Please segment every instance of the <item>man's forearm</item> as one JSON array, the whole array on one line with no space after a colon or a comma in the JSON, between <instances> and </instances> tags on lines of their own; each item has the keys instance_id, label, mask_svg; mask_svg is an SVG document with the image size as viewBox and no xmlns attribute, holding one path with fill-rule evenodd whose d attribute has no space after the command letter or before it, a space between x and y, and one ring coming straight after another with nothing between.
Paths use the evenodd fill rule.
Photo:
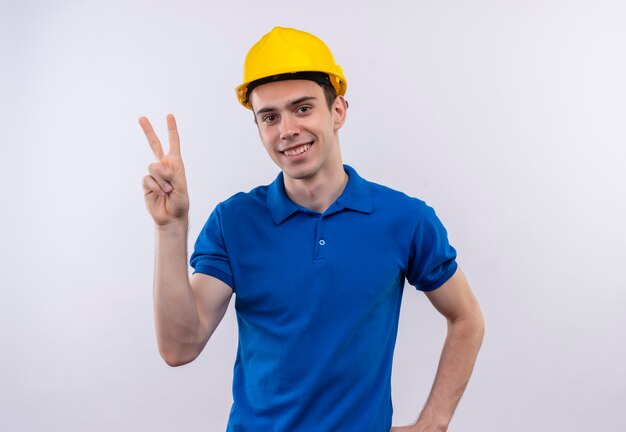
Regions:
<instances>
[{"instance_id":1,"label":"man's forearm","mask_svg":"<svg viewBox=\"0 0 626 432\"><path fill-rule=\"evenodd\" d=\"M187 238L188 224L186 220L163 226L157 226L156 233L156 248L154 282L154 307L157 338L160 352L165 361L172 366L189 363L197 354L199 323L195 300L189 280L187 261Z\"/></svg>"},{"instance_id":2,"label":"man's forearm","mask_svg":"<svg viewBox=\"0 0 626 432\"><path fill-rule=\"evenodd\" d=\"M466 387L472 372L484 334L484 325L482 315L478 309L475 314L468 318L448 322L448 332L441 356L434 383L426 404L416 424L423 427L415 430L426 431L445 431L460 400Z\"/></svg>"}]
</instances>

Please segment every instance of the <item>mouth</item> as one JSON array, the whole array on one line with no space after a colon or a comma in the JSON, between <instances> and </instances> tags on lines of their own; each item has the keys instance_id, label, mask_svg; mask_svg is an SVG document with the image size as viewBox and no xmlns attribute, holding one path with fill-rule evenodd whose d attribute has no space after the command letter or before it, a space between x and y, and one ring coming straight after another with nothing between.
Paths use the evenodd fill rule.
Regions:
<instances>
[{"instance_id":1,"label":"mouth","mask_svg":"<svg viewBox=\"0 0 626 432\"><path fill-rule=\"evenodd\" d=\"M291 148L283 151L281 153L287 156L293 157L294 156L298 156L306 152L312 147L313 143L309 142L296 147Z\"/></svg>"}]
</instances>

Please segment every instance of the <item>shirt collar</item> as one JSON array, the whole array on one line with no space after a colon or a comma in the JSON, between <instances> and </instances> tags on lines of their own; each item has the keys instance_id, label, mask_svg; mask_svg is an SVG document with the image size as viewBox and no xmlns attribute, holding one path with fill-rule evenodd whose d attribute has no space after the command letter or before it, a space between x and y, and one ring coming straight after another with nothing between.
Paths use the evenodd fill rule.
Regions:
<instances>
[{"instance_id":1,"label":"shirt collar","mask_svg":"<svg viewBox=\"0 0 626 432\"><path fill-rule=\"evenodd\" d=\"M350 166L344 164L344 170L349 176L347 184L343 192L340 196L329 208L325 214L330 214L338 212L344 209L350 209L365 213L371 213L373 200L371 186L366 180L359 176L357 172ZM281 171L275 180L269 186L267 196L267 205L272 217L276 224L280 224L297 211L310 211L290 200L286 193L284 186L283 174Z\"/></svg>"}]
</instances>

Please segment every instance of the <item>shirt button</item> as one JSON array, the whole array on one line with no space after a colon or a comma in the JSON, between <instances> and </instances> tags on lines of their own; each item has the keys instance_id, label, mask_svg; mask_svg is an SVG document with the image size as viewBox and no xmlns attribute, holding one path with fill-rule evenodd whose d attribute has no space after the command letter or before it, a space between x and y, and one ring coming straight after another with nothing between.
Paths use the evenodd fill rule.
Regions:
<instances>
[{"instance_id":1,"label":"shirt button","mask_svg":"<svg viewBox=\"0 0 626 432\"><path fill-rule=\"evenodd\" d=\"M323 239L319 240L319 244L320 246L324 246L325 245L325 241L326 240Z\"/></svg>"}]
</instances>

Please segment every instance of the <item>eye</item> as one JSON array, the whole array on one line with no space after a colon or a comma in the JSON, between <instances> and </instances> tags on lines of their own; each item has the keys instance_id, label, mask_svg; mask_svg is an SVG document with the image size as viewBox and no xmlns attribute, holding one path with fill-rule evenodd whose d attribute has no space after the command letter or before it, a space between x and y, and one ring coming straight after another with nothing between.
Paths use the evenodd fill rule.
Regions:
<instances>
[{"instance_id":1,"label":"eye","mask_svg":"<svg viewBox=\"0 0 626 432\"><path fill-rule=\"evenodd\" d=\"M298 107L296 111L297 113L304 114L310 112L310 111L312 108L312 107L308 105L305 105Z\"/></svg>"},{"instance_id":2,"label":"eye","mask_svg":"<svg viewBox=\"0 0 626 432\"><path fill-rule=\"evenodd\" d=\"M266 123L271 123L276 121L277 119L277 115L275 114L268 114L262 118L262 121Z\"/></svg>"}]
</instances>

